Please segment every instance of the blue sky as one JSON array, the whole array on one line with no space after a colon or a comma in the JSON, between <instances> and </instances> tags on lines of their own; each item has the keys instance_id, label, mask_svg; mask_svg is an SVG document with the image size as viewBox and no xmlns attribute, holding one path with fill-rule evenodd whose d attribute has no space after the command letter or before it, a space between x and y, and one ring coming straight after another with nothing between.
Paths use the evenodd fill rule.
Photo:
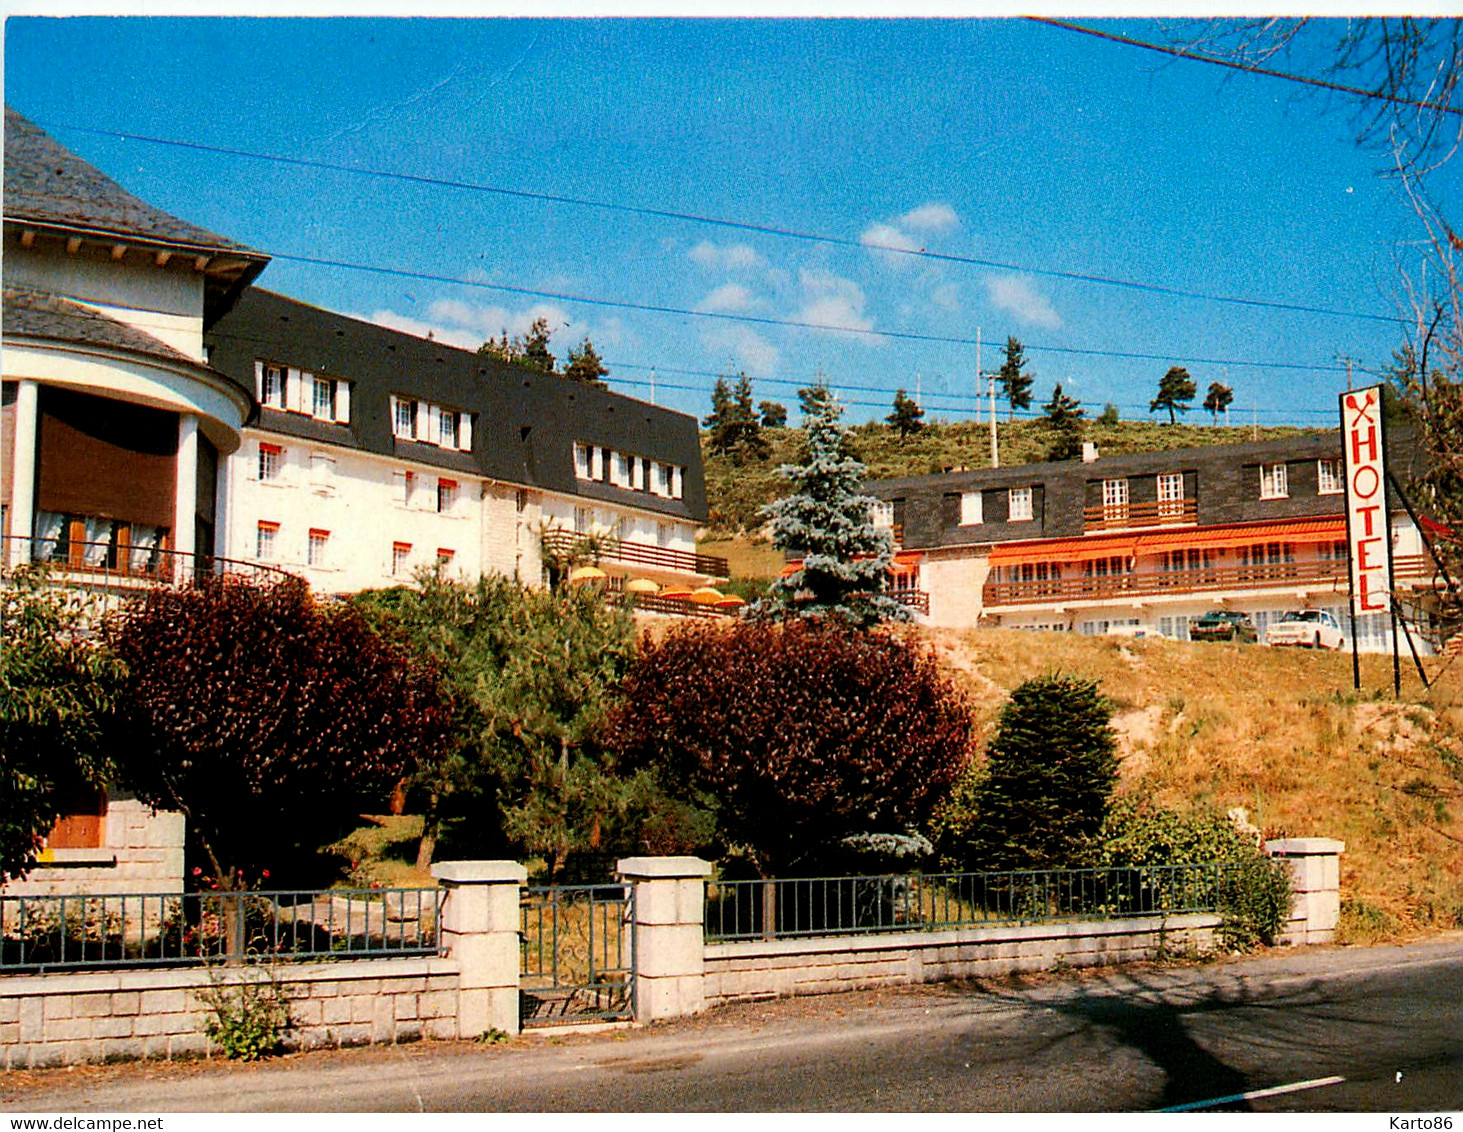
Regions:
<instances>
[{"instance_id":1,"label":"blue sky","mask_svg":"<svg viewBox=\"0 0 1463 1132\"><path fill-rule=\"evenodd\" d=\"M1106 401L1140 419L1168 365L1185 364L1201 388L1220 379L1235 387L1234 423L1333 425L1344 355L1375 371L1402 339L1396 323L1183 298L1044 275L1063 272L1362 314L1398 315L1397 261L1416 224L1374 155L1358 150L1346 104L1287 83L1183 62L1022 20L270 20L10 17L5 26L5 100L135 193L178 215L276 255L260 284L302 300L469 346L542 313L557 328L550 346L561 356L587 334L610 366L613 388L661 403L704 416L715 373L747 371L757 397L796 406L794 388L822 372L850 405L850 420L886 415L895 387L920 388L929 414L963 420L974 407L976 352L971 342L884 337L859 330L984 342L983 369L995 369L1008 334L1024 340L1040 401L1057 381L1097 412ZM672 218L280 163L86 132L93 129L537 194L663 210L835 238L824 242ZM1007 264L1005 268L888 253L869 242ZM1153 21L1087 22L1148 40L1163 36ZM299 257L436 276L438 280L309 264ZM650 306L733 316L719 319L632 309Z\"/></svg>"}]
</instances>

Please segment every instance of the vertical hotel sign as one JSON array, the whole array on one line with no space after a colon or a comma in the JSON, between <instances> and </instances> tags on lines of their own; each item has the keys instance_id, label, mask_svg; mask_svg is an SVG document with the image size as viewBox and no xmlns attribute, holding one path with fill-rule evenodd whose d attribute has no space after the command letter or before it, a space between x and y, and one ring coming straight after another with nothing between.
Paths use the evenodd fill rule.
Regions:
<instances>
[{"instance_id":1,"label":"vertical hotel sign","mask_svg":"<svg viewBox=\"0 0 1463 1132\"><path fill-rule=\"evenodd\" d=\"M1390 520L1386 497L1386 473L1381 406L1381 385L1340 394L1347 517L1347 528L1352 610L1355 618L1370 613L1385 613L1390 610L1392 585Z\"/></svg>"}]
</instances>

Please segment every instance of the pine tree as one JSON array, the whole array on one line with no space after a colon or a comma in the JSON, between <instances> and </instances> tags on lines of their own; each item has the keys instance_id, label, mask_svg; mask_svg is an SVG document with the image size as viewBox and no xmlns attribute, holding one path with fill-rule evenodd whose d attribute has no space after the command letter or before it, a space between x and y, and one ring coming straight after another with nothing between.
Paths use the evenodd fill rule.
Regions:
<instances>
[{"instance_id":1,"label":"pine tree","mask_svg":"<svg viewBox=\"0 0 1463 1132\"><path fill-rule=\"evenodd\" d=\"M712 411L702 422L709 432L707 447L710 452L724 455L729 449L727 427L733 423L734 410L731 389L725 377L717 377L711 396Z\"/></svg>"},{"instance_id":2,"label":"pine tree","mask_svg":"<svg viewBox=\"0 0 1463 1132\"><path fill-rule=\"evenodd\" d=\"M556 358L548 349L550 330L546 318L540 317L533 321L521 342L521 363L527 367L547 373L555 372Z\"/></svg>"},{"instance_id":3,"label":"pine tree","mask_svg":"<svg viewBox=\"0 0 1463 1132\"><path fill-rule=\"evenodd\" d=\"M563 371L563 376L572 380L602 388L607 388L606 383L600 379L609 373L587 335L578 348L570 350L567 363Z\"/></svg>"},{"instance_id":4,"label":"pine tree","mask_svg":"<svg viewBox=\"0 0 1463 1132\"><path fill-rule=\"evenodd\" d=\"M740 465L750 459L766 460L770 453L770 444L761 434L761 424L754 406L751 382L745 373L741 373L734 390L732 405L733 417L731 438L734 462Z\"/></svg>"},{"instance_id":5,"label":"pine tree","mask_svg":"<svg viewBox=\"0 0 1463 1132\"><path fill-rule=\"evenodd\" d=\"M788 412L785 406L777 402L765 400L758 403L758 409L761 419L761 423L764 428L786 428L788 417Z\"/></svg>"},{"instance_id":6,"label":"pine tree","mask_svg":"<svg viewBox=\"0 0 1463 1132\"><path fill-rule=\"evenodd\" d=\"M1081 423L1085 413L1079 402L1063 394L1062 387L1060 383L1054 386L1052 399L1043 406L1044 421L1052 432L1053 440L1047 454L1047 461L1058 461L1076 458L1081 453Z\"/></svg>"},{"instance_id":7,"label":"pine tree","mask_svg":"<svg viewBox=\"0 0 1463 1132\"><path fill-rule=\"evenodd\" d=\"M1165 408L1170 416L1170 424L1176 423L1175 411L1187 412L1196 393L1196 386L1185 367L1175 366L1170 368L1161 380L1157 395L1150 404L1150 412Z\"/></svg>"},{"instance_id":8,"label":"pine tree","mask_svg":"<svg viewBox=\"0 0 1463 1132\"><path fill-rule=\"evenodd\" d=\"M922 430L924 411L907 393L905 389L899 388L896 393L893 403L893 412L885 419L898 433L902 440Z\"/></svg>"},{"instance_id":9,"label":"pine tree","mask_svg":"<svg viewBox=\"0 0 1463 1132\"><path fill-rule=\"evenodd\" d=\"M1031 404L1030 390L1034 380L1034 375L1022 371L1025 364L1023 344L1013 336L1008 338L1005 348L1005 358L998 374L998 381L1009 406L1009 416L1014 417L1015 410L1029 408Z\"/></svg>"},{"instance_id":10,"label":"pine tree","mask_svg":"<svg viewBox=\"0 0 1463 1132\"><path fill-rule=\"evenodd\" d=\"M760 515L771 525L773 547L802 560L797 571L774 582L767 596L753 607L754 615L774 618L811 617L838 619L857 627L868 627L882 620L908 620L908 610L883 593L893 550L892 532L873 526L870 509L876 501L860 491L865 465L844 453L844 430L839 422L844 409L825 385L799 391L800 402L813 410L805 418L807 457L803 464L782 466L778 473L792 484L795 492L764 507Z\"/></svg>"},{"instance_id":11,"label":"pine tree","mask_svg":"<svg viewBox=\"0 0 1463 1132\"><path fill-rule=\"evenodd\" d=\"M1222 411L1226 411L1233 400L1233 392L1231 387L1216 381L1211 383L1202 406L1205 410L1210 412L1214 423L1217 427L1217 416Z\"/></svg>"},{"instance_id":12,"label":"pine tree","mask_svg":"<svg viewBox=\"0 0 1463 1132\"><path fill-rule=\"evenodd\" d=\"M1115 786L1119 759L1115 736L1110 725L1112 707L1093 680L1053 674L1031 679L1017 687L1001 712L987 754L987 772L975 790L976 829L969 848L968 866L984 869L1062 868L1080 865L1082 852L1103 824Z\"/></svg>"}]
</instances>

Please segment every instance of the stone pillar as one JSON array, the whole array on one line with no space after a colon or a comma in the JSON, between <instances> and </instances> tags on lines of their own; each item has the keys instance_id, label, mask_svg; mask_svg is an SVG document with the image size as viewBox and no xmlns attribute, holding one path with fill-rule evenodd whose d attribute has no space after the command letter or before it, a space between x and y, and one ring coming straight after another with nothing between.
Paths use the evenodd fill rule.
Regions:
<instances>
[{"instance_id":1,"label":"stone pillar","mask_svg":"<svg viewBox=\"0 0 1463 1132\"><path fill-rule=\"evenodd\" d=\"M493 1028L514 1035L520 1031L520 895L527 878L526 868L514 861L448 861L433 865L431 873L445 888L439 933L444 951L459 964L458 1038L474 1038Z\"/></svg>"},{"instance_id":2,"label":"stone pillar","mask_svg":"<svg viewBox=\"0 0 1463 1132\"><path fill-rule=\"evenodd\" d=\"M618 875L634 887L634 916L632 942L636 1019L641 1021L695 1014L704 1009L704 926L705 881L713 869L709 863L696 857L638 857L619 860Z\"/></svg>"},{"instance_id":3,"label":"stone pillar","mask_svg":"<svg viewBox=\"0 0 1463 1132\"><path fill-rule=\"evenodd\" d=\"M1273 858L1285 861L1291 871L1294 901L1289 922L1283 930L1282 940L1293 945L1333 942L1339 921L1339 856L1346 850L1343 841L1325 838L1289 838L1266 841L1266 850Z\"/></svg>"},{"instance_id":4,"label":"stone pillar","mask_svg":"<svg viewBox=\"0 0 1463 1132\"><path fill-rule=\"evenodd\" d=\"M9 534L13 536L5 548L4 555L13 566L31 560L31 542L34 532L38 436L38 384L32 380L20 380L18 386L13 418L13 460Z\"/></svg>"},{"instance_id":5,"label":"stone pillar","mask_svg":"<svg viewBox=\"0 0 1463 1132\"><path fill-rule=\"evenodd\" d=\"M195 414L180 414L175 482L175 518L173 534L173 549L178 553L178 569L181 574L191 574L194 565L192 558L195 551L195 531L197 508L198 419Z\"/></svg>"}]
</instances>

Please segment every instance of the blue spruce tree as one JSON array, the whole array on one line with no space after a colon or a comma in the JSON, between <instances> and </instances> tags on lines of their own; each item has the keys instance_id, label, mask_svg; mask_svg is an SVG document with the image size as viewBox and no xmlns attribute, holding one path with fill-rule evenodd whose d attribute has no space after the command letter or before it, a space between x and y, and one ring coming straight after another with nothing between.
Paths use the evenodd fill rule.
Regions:
<instances>
[{"instance_id":1,"label":"blue spruce tree","mask_svg":"<svg viewBox=\"0 0 1463 1132\"><path fill-rule=\"evenodd\" d=\"M768 594L752 608L752 615L777 619L804 617L838 619L857 627L867 627L884 620L909 620L909 611L883 592L893 551L892 532L873 526L870 509L876 500L860 491L865 465L845 452L841 405L824 384L799 391L807 437L808 456L803 464L780 466L778 474L792 483L795 492L762 508L761 517L770 523L773 546L802 562L797 571L774 582Z\"/></svg>"}]
</instances>

